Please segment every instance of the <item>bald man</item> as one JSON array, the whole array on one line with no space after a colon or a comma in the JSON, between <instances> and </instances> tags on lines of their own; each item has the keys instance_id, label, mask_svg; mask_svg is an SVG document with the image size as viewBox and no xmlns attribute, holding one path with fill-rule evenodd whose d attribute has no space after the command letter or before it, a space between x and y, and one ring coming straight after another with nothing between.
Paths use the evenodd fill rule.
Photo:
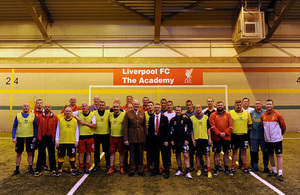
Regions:
<instances>
[{"instance_id":1,"label":"bald man","mask_svg":"<svg viewBox=\"0 0 300 195\"><path fill-rule=\"evenodd\" d=\"M37 117L38 131L37 135L37 139L39 143L38 154L38 158L35 172L34 176L37 177L41 176L42 166L46 160L46 147L48 150L48 155L51 173L53 175L57 174L56 173L56 167L55 146L55 141L54 143L56 130L58 120L57 116L50 110L52 109L50 104L46 104L44 108L44 112Z\"/></svg>"},{"instance_id":2,"label":"bald man","mask_svg":"<svg viewBox=\"0 0 300 195\"><path fill-rule=\"evenodd\" d=\"M129 177L133 176L136 170L136 160L138 165L137 169L140 176L145 176L143 166L144 142L145 144L147 131L146 125L146 121L145 112L139 109L140 104L138 100L136 99L133 103L133 110L126 112L124 119L123 126L123 136L124 144L130 147L130 170Z\"/></svg>"},{"instance_id":3,"label":"bald man","mask_svg":"<svg viewBox=\"0 0 300 195\"><path fill-rule=\"evenodd\" d=\"M86 155L85 161L86 167L85 174L90 174L89 170L90 166L91 152L94 152L94 132L93 130L96 126L96 120L95 115L93 112L89 111L88 104L84 102L81 107L83 109L72 113L77 120L79 125L79 143L78 147L79 159L79 172L77 173L81 174L83 172L83 168L84 154Z\"/></svg>"},{"instance_id":4,"label":"bald man","mask_svg":"<svg viewBox=\"0 0 300 195\"><path fill-rule=\"evenodd\" d=\"M67 150L67 154L69 157L70 167L70 174L74 176L78 175L77 174L76 165L75 167L76 147L78 146L79 138L79 132L78 123L76 119L72 116L72 111L71 107L67 107L64 111L64 117L61 117L58 121L56 132L55 140L55 144L57 148L58 152L58 166L56 174L57 178L58 177L62 175L62 168L66 152Z\"/></svg>"},{"instance_id":5,"label":"bald man","mask_svg":"<svg viewBox=\"0 0 300 195\"><path fill-rule=\"evenodd\" d=\"M116 104L122 105L121 104L121 102L119 98L115 98L113 102L113 105ZM111 113L114 112L113 106L112 105L111 107L110 105L109 110ZM121 108L120 109L121 112L126 112L128 109L128 105L125 106L127 106L126 109L127 110L125 110Z\"/></svg>"},{"instance_id":6,"label":"bald man","mask_svg":"<svg viewBox=\"0 0 300 195\"><path fill-rule=\"evenodd\" d=\"M97 110L99 109L99 105L101 100L99 96L97 94L93 99L94 104L90 106L89 106L88 110L92 112L92 111Z\"/></svg>"},{"instance_id":7,"label":"bald man","mask_svg":"<svg viewBox=\"0 0 300 195\"><path fill-rule=\"evenodd\" d=\"M67 105L71 108L72 112L74 112L82 109L76 105L77 100L76 97L72 96L69 100L69 103L71 104ZM61 112L61 114L64 113L64 107Z\"/></svg>"},{"instance_id":8,"label":"bald man","mask_svg":"<svg viewBox=\"0 0 300 195\"><path fill-rule=\"evenodd\" d=\"M16 159L16 169L13 173L13 175L16 175L20 173L19 169L20 165L22 152L24 151L24 143L26 143L26 147L28 166L28 173L33 174L34 174L34 172L32 166L32 156L35 148L34 144L36 140L37 136L37 120L35 116L35 114L30 112L30 107L28 103L25 103L22 107L22 112L18 113L16 117L15 118L12 131L12 140L14 144L15 142L15 150L17 154Z\"/></svg>"}]
</instances>

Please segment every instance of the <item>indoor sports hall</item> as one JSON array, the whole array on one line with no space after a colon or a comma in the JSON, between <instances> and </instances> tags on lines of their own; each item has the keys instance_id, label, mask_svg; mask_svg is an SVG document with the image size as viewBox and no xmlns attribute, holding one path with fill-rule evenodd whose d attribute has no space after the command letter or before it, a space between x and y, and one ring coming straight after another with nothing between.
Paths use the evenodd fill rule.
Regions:
<instances>
[{"instance_id":1,"label":"indoor sports hall","mask_svg":"<svg viewBox=\"0 0 300 195\"><path fill-rule=\"evenodd\" d=\"M145 194L300 194L300 173L298 162L300 141L300 1L294 0L84 0L0 0L0 145L1 158L0 163L0 194ZM28 166L26 152L22 156L19 175L12 176L16 163L15 145L12 141L12 131L16 115L21 112L24 103L28 103L31 111L35 109L37 100L42 99L44 104L51 104L54 115L59 115L71 97L75 97L80 108L83 102L93 106L93 98L98 95L106 104L106 109L112 108L115 98L119 98L121 106L125 105L128 94L139 101L142 107L143 96L158 104L164 98L173 101L174 107L181 106L184 114L187 110L186 101L191 99L194 107L199 104L206 109L208 98L213 98L215 108L217 102L222 101L227 112L235 109L235 101L248 98L250 102L249 106L254 108L256 100L261 100L265 109L267 99L273 100L275 110L283 115L286 125L286 131L283 137L282 148L284 181L281 182L263 172L262 153L259 152L259 171L246 174L239 170L232 177L223 173L208 179L206 172L198 177L195 170L191 172L193 179L174 176L177 169L175 154L171 156L170 178L166 180L161 174L152 178L147 172L145 177L122 175L117 172L111 175L106 175L104 155L101 148L100 162L101 170L75 176L69 174L69 164L67 160L63 167L64 174L60 177L53 177L49 171L43 171L39 178L25 172ZM210 158L212 169L214 166L214 153L211 148ZM38 153L36 149L33 164L35 170ZM249 169L251 168L249 147L247 151ZM117 152L115 166L118 171L119 163ZM146 165L146 153L143 164Z\"/></svg>"}]
</instances>

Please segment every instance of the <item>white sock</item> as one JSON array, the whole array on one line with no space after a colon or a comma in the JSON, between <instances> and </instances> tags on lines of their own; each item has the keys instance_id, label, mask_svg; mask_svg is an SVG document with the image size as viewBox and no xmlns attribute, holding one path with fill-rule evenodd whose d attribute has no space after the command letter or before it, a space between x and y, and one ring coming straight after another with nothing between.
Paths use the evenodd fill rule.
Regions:
<instances>
[{"instance_id":1,"label":"white sock","mask_svg":"<svg viewBox=\"0 0 300 195\"><path fill-rule=\"evenodd\" d=\"M276 167L272 167L273 172L276 173L277 173Z\"/></svg>"},{"instance_id":2,"label":"white sock","mask_svg":"<svg viewBox=\"0 0 300 195\"><path fill-rule=\"evenodd\" d=\"M280 176L281 175L282 175L283 170L278 170Z\"/></svg>"}]
</instances>

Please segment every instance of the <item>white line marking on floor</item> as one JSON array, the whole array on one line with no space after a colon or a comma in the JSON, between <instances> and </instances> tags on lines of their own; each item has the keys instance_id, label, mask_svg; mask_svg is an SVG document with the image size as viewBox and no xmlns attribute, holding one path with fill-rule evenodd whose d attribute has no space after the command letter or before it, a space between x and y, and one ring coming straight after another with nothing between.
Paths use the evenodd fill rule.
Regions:
<instances>
[{"instance_id":1,"label":"white line marking on floor","mask_svg":"<svg viewBox=\"0 0 300 195\"><path fill-rule=\"evenodd\" d=\"M11 139L13 138L5 137L0 137L0 139L7 140Z\"/></svg>"},{"instance_id":2,"label":"white line marking on floor","mask_svg":"<svg viewBox=\"0 0 300 195\"><path fill-rule=\"evenodd\" d=\"M252 172L250 172L251 175L257 179L270 188L278 194L281 195L285 195L285 194L269 183L254 173Z\"/></svg>"},{"instance_id":3,"label":"white line marking on floor","mask_svg":"<svg viewBox=\"0 0 300 195\"><path fill-rule=\"evenodd\" d=\"M282 138L285 139L300 139L300 138Z\"/></svg>"},{"instance_id":4,"label":"white line marking on floor","mask_svg":"<svg viewBox=\"0 0 300 195\"><path fill-rule=\"evenodd\" d=\"M84 174L83 176L74 186L68 193L67 195L73 195L75 192L85 180L89 175L90 174ZM104 155L105 154L103 151L100 156L100 160Z\"/></svg>"}]
</instances>

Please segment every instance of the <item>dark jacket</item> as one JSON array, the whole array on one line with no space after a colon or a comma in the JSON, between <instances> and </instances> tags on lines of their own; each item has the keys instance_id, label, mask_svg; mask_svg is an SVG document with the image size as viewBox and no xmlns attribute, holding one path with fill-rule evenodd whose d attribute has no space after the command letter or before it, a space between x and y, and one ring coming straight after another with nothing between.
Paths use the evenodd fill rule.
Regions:
<instances>
[{"instance_id":1,"label":"dark jacket","mask_svg":"<svg viewBox=\"0 0 300 195\"><path fill-rule=\"evenodd\" d=\"M127 112L126 112L123 123L123 139L124 141L128 141L134 143L144 143L146 140L147 129L146 126L146 119L144 111L140 110L138 110L138 115L132 110Z\"/></svg>"},{"instance_id":2,"label":"dark jacket","mask_svg":"<svg viewBox=\"0 0 300 195\"><path fill-rule=\"evenodd\" d=\"M191 140L191 134L192 130L191 123L190 119L187 117L183 117L183 115L182 114L179 118L176 116L171 119L170 123L170 127L171 141L175 141L175 145L184 145L185 140L187 140L190 144Z\"/></svg>"},{"instance_id":3,"label":"dark jacket","mask_svg":"<svg viewBox=\"0 0 300 195\"><path fill-rule=\"evenodd\" d=\"M155 125L156 115L149 117L148 135L151 143L153 139L158 138L159 140L159 142L162 146L164 143L165 142L169 142L170 140L170 131L168 123L168 119L166 116L162 115L161 115L159 124L159 128L158 135L155 135Z\"/></svg>"}]
</instances>

